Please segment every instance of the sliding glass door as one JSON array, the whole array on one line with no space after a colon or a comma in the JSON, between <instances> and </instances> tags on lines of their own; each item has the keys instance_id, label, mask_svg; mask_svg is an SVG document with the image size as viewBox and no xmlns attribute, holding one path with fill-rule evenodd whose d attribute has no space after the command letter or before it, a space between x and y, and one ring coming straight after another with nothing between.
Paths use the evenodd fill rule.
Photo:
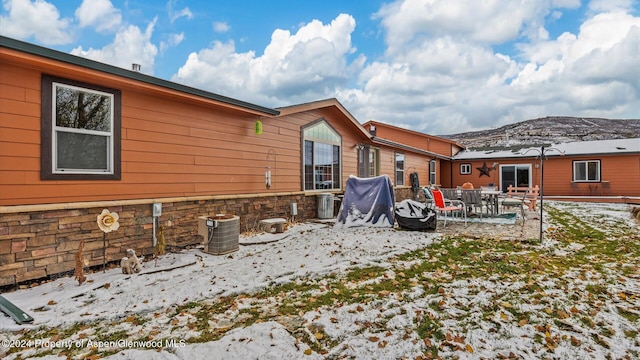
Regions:
<instances>
[{"instance_id":1,"label":"sliding glass door","mask_svg":"<svg viewBox=\"0 0 640 360\"><path fill-rule=\"evenodd\" d=\"M523 165L500 165L500 191L507 191L508 186L510 185L522 187L531 187L531 164L525 164Z\"/></svg>"}]
</instances>

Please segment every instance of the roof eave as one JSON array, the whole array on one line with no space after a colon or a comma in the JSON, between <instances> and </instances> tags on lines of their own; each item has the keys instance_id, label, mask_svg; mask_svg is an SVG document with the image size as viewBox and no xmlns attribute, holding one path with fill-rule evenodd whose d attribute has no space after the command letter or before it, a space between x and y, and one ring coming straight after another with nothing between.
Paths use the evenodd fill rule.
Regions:
<instances>
[{"instance_id":1,"label":"roof eave","mask_svg":"<svg viewBox=\"0 0 640 360\"><path fill-rule=\"evenodd\" d=\"M421 154L426 155L432 156L432 157L444 160L451 160L452 158L444 155L424 150L403 144L392 141L384 138L372 137L372 141L374 144L377 143L383 145L389 146L410 151Z\"/></svg>"},{"instance_id":2,"label":"roof eave","mask_svg":"<svg viewBox=\"0 0 640 360\"><path fill-rule=\"evenodd\" d=\"M165 80L141 73L69 54L6 37L0 35L0 47L4 47L10 49L82 67L125 78L193 95L238 107L272 116L280 114L278 110L254 104L184 85Z\"/></svg>"}]
</instances>

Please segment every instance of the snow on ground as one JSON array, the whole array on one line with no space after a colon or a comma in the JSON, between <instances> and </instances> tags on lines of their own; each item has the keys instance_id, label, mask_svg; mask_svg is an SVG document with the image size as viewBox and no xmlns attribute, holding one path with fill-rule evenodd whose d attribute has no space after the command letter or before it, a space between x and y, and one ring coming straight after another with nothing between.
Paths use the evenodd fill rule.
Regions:
<instances>
[{"instance_id":1,"label":"snow on ground","mask_svg":"<svg viewBox=\"0 0 640 360\"><path fill-rule=\"evenodd\" d=\"M0 316L0 357L11 358L37 356L48 358L97 356L118 359L186 359L377 358L381 359L446 357L471 358L626 358L640 357L640 262L638 226L630 217L628 205L545 202L545 243L455 238L447 238L436 232L413 232L387 228L336 228L323 224L300 224L288 228L284 234L257 234L241 237L240 251L218 257L196 249L166 255L157 262L145 262L142 274L125 275L118 269L88 274L89 281L79 286L73 278L64 278L28 289L2 294L36 319L32 325L18 325L6 316ZM609 242L616 242L609 252L595 253ZM588 227L588 236L581 239L575 229ZM470 223L464 230L471 233L477 224ZM511 232L503 224L499 231Z\"/></svg>"},{"instance_id":2,"label":"snow on ground","mask_svg":"<svg viewBox=\"0 0 640 360\"><path fill-rule=\"evenodd\" d=\"M289 236L277 242L263 245L241 246L239 251L223 256L210 255L196 248L177 254L168 254L162 265L166 267L195 262L193 265L171 271L143 274L154 269L154 261L146 262L141 275L124 275L119 268L91 274L87 278L93 282L80 285L71 277L65 278L33 288L5 294L6 298L23 309L28 309L35 319L33 326L45 325L55 327L72 324L79 321L109 320L116 319L135 313L154 311L172 304L181 304L217 296L225 296L258 290L269 285L288 282L295 278L341 272L355 265L362 266L381 263L388 257L429 245L439 235L435 233L397 232L390 228L381 229L355 228L334 231L330 225L314 224L300 224L286 230ZM7 317L0 317L0 329L17 330L23 328ZM47 310L34 312L34 308Z\"/></svg>"}]
</instances>

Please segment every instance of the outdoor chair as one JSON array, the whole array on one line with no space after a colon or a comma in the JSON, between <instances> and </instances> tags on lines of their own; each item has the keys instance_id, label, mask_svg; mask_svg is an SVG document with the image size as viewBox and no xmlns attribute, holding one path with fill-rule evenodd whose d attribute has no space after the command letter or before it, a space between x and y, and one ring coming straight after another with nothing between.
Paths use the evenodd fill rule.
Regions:
<instances>
[{"instance_id":1,"label":"outdoor chair","mask_svg":"<svg viewBox=\"0 0 640 360\"><path fill-rule=\"evenodd\" d=\"M460 195L461 189L440 189L442 193L444 198L448 200L461 200Z\"/></svg>"},{"instance_id":2,"label":"outdoor chair","mask_svg":"<svg viewBox=\"0 0 640 360\"><path fill-rule=\"evenodd\" d=\"M466 189L461 191L461 200L466 206L468 211L472 208L475 214L477 212L474 210L479 208L479 214L482 219L483 201L481 191L481 189Z\"/></svg>"},{"instance_id":3,"label":"outdoor chair","mask_svg":"<svg viewBox=\"0 0 640 360\"><path fill-rule=\"evenodd\" d=\"M520 208L522 217L524 224L525 218L525 209L524 211L525 203L524 203L527 193L525 192L521 193L515 193L512 195L508 195L502 202L502 208L509 207L513 207Z\"/></svg>"},{"instance_id":4,"label":"outdoor chair","mask_svg":"<svg viewBox=\"0 0 640 360\"><path fill-rule=\"evenodd\" d=\"M425 197L425 205L429 208L433 208L434 206L434 201L433 196L429 188L430 187L424 186L422 187L422 191Z\"/></svg>"},{"instance_id":5,"label":"outdoor chair","mask_svg":"<svg viewBox=\"0 0 640 360\"><path fill-rule=\"evenodd\" d=\"M453 200L445 199L442 192L438 189L433 189L432 191L435 207L436 212L444 214L444 222L443 227L446 227L447 214L451 214L452 217L454 213L458 212L462 212L464 219L465 225L467 224L466 207L463 201L457 200Z\"/></svg>"}]
</instances>

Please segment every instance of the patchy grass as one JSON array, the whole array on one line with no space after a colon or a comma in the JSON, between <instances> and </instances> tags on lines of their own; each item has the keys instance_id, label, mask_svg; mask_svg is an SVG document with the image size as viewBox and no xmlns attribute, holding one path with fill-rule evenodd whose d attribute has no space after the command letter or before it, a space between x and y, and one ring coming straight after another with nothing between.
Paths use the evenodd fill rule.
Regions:
<instances>
[{"instance_id":1,"label":"patchy grass","mask_svg":"<svg viewBox=\"0 0 640 360\"><path fill-rule=\"evenodd\" d=\"M472 239L456 236L446 237L428 247L410 251L385 260L388 265L353 268L341 274L295 279L285 283L274 284L255 292L191 302L154 313L123 318L110 324L104 322L82 323L59 329L40 328L22 333L20 339L77 338L81 332L89 339L112 341L131 338L133 332L139 338L184 336L191 344L218 340L232 329L266 321L279 321L300 341L319 354L329 354L345 341L308 319L309 314L330 314L330 324L339 325L345 317L338 314L381 314L374 319L358 322L359 334L394 333L385 326L396 317L406 317L413 328L397 338L413 341L425 357L455 357L458 352L491 351L492 357L509 357L514 348L512 342L519 344L517 357L554 357L559 348L589 349L594 357L621 357L621 353L611 354L611 344L624 340L640 349L637 339L640 332L640 294L634 286L640 277L640 241L636 229L617 219L578 217L569 206L547 206L549 227L543 244L525 239L521 241L504 241L493 239ZM72 348L63 354L70 357L105 356L114 350ZM638 350L629 350L623 355L632 358L638 355ZM508 344L503 348L489 348L498 343ZM51 350L36 355L61 354ZM471 344L468 339L484 339ZM13 348L9 354L21 352Z\"/></svg>"}]
</instances>

